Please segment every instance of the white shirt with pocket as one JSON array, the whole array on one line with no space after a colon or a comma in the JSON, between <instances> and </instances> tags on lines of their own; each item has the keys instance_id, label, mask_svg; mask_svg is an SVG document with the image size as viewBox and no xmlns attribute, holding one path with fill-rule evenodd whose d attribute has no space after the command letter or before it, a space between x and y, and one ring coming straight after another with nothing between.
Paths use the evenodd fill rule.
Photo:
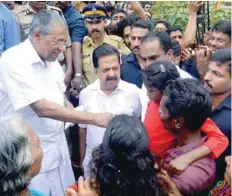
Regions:
<instances>
[{"instance_id":1,"label":"white shirt with pocket","mask_svg":"<svg viewBox=\"0 0 232 196\"><path fill-rule=\"evenodd\" d=\"M44 63L38 55L29 39L26 40L26 41L10 49L3 53L0 59L0 114L1 120L7 119L13 115L20 115L24 120L38 135L43 152L42 168L41 168L40 172L45 172L56 168L62 165L67 174L70 174L67 179L63 179L65 184L69 184L74 182L74 178L71 166L70 158L66 140L64 133L64 122L48 118L39 117L29 105L35 102L44 99L55 103L64 106L64 93L66 89L64 82L64 74L61 67L57 61Z\"/></svg>"},{"instance_id":2,"label":"white shirt with pocket","mask_svg":"<svg viewBox=\"0 0 232 196\"><path fill-rule=\"evenodd\" d=\"M109 96L105 95L100 88L100 82L101 81L97 80L91 84L81 91L80 96L79 105L87 112L98 113L102 113L106 112L118 115L121 114L126 114L131 116L140 117L141 113L141 106L139 97L140 93L140 89L133 84L128 83L124 81L120 80L117 89ZM87 176L88 172L88 164L91 158L91 154L93 149L102 143L102 142L106 128L102 128L92 125L78 124L82 128L86 128L87 132L86 137L86 151L84 160L83 164L85 176Z\"/></svg>"}]
</instances>

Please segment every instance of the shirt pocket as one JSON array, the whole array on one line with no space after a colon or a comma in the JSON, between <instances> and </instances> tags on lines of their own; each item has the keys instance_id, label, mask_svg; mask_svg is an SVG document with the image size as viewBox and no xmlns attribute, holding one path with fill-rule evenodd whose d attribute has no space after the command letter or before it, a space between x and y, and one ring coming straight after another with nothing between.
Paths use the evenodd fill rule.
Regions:
<instances>
[{"instance_id":1,"label":"shirt pocket","mask_svg":"<svg viewBox=\"0 0 232 196\"><path fill-rule=\"evenodd\" d=\"M89 71L94 72L94 69L92 63L92 58L91 54L83 54L83 71L86 72L91 72Z\"/></svg>"}]
</instances>

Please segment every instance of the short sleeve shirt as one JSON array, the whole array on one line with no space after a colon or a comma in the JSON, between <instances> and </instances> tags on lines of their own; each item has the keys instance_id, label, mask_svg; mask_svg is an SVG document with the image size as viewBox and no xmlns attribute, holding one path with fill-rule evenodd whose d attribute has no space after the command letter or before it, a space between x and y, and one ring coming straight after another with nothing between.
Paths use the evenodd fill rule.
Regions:
<instances>
[{"instance_id":1,"label":"short sleeve shirt","mask_svg":"<svg viewBox=\"0 0 232 196\"><path fill-rule=\"evenodd\" d=\"M36 132L40 140L40 144L44 153L42 164L41 172L53 169L59 165L59 161L69 159L69 154L63 130L64 128L64 122L48 118L40 118L29 105L43 99L64 106L64 94L65 90L64 78L64 74L61 67L57 61L53 62L43 62L38 55L28 38L26 41L16 46L11 48L3 53L0 62L0 119L3 120L8 118L15 114L21 116L26 123Z\"/></svg>"},{"instance_id":2,"label":"short sleeve shirt","mask_svg":"<svg viewBox=\"0 0 232 196\"><path fill-rule=\"evenodd\" d=\"M84 37L87 35L87 29L85 25L83 17L80 13L80 12L75 9L76 8L71 5L69 5L63 12L65 18L68 25L71 41L72 42L82 42Z\"/></svg>"}]
</instances>

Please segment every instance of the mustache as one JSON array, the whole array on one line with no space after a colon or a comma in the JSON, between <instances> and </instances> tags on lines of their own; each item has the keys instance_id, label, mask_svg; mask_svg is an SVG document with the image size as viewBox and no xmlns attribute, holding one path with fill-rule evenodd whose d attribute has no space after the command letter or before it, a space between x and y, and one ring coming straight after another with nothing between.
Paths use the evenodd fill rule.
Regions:
<instances>
[{"instance_id":1,"label":"mustache","mask_svg":"<svg viewBox=\"0 0 232 196\"><path fill-rule=\"evenodd\" d=\"M99 30L95 29L90 32L92 33L97 32L97 33L101 32Z\"/></svg>"},{"instance_id":2,"label":"mustache","mask_svg":"<svg viewBox=\"0 0 232 196\"><path fill-rule=\"evenodd\" d=\"M119 78L115 77L108 77L107 76L106 81L110 81L117 80Z\"/></svg>"},{"instance_id":3,"label":"mustache","mask_svg":"<svg viewBox=\"0 0 232 196\"><path fill-rule=\"evenodd\" d=\"M140 49L140 47L139 46L135 46L135 47L132 48L134 49Z\"/></svg>"}]
</instances>

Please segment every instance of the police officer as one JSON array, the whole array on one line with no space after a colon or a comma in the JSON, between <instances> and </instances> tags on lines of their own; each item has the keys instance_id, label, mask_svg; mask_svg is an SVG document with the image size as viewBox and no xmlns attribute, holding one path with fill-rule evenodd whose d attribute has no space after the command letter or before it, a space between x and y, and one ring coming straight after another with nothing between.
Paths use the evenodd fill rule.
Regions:
<instances>
[{"instance_id":1,"label":"police officer","mask_svg":"<svg viewBox=\"0 0 232 196\"><path fill-rule=\"evenodd\" d=\"M89 36L86 36L83 42L82 48L83 54L83 79L84 83L86 86L92 83L97 79L92 61L92 54L94 49L103 44L109 44L115 47L122 52L123 55L128 55L131 51L126 46L122 38L119 37L114 35L107 35L104 28L105 28L107 22L106 19L106 14L107 12L105 8L99 5L93 4L91 4L86 6L83 10L84 17L86 26L87 27Z\"/></svg>"},{"instance_id":2,"label":"police officer","mask_svg":"<svg viewBox=\"0 0 232 196\"><path fill-rule=\"evenodd\" d=\"M46 1L29 1L28 3L19 7L14 10L13 11L13 12L15 15L17 21L20 26L21 31L22 41L26 40L28 37L30 25L35 15L39 10L44 9L51 10L56 12L64 18L62 12L59 8L51 6L46 5Z\"/></svg>"}]
</instances>

